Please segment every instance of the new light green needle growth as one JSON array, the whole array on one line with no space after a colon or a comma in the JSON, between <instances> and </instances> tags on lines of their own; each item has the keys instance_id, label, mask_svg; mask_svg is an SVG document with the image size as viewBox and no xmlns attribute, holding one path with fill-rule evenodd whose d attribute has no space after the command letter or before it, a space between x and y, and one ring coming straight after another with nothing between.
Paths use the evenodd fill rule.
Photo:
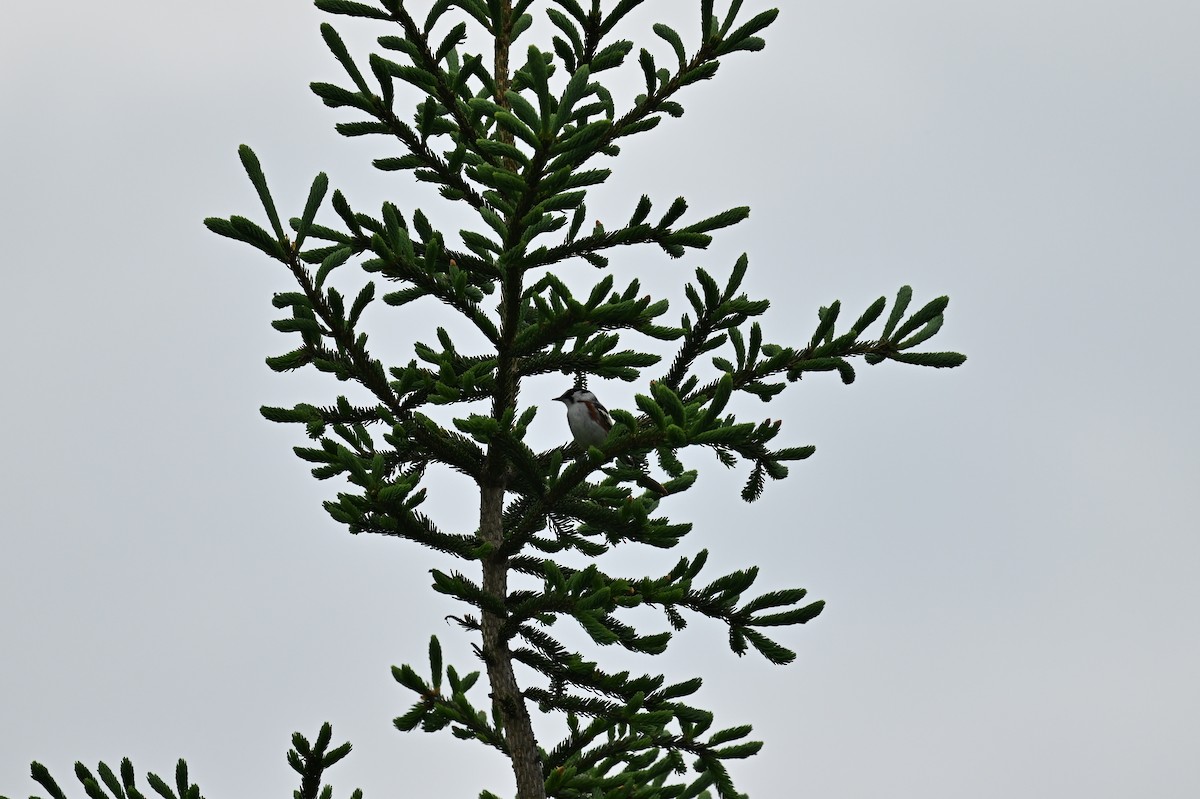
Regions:
<instances>
[{"instance_id":1,"label":"new light green needle growth","mask_svg":"<svg viewBox=\"0 0 1200 799\"><path fill-rule=\"evenodd\" d=\"M289 272L296 286L274 297L275 329L292 336L289 350L266 360L276 372L311 368L356 385L357 402L336 395L323 405L262 408L267 420L296 425L309 442L295 449L317 477L345 484L324 509L350 531L401 538L459 560L457 570L433 570L432 589L465 605L456 619L476 648L478 663L446 664L438 638L430 639L427 664L392 669L414 703L394 724L402 731L442 732L493 749L511 762L518 799L677 799L739 796L726 765L761 748L742 718L722 722L696 703L699 675L661 676L654 662L693 616L723 624L734 653L753 652L782 667L796 657L778 637L822 612L801 588L754 594L758 566L715 572L706 551L686 551L664 575L614 574L605 569L604 553L632 544L668 549L686 545L689 492L701 468L743 468L742 500L752 502L815 448L782 439L780 422L731 413L739 393L769 401L813 372L834 372L847 385L855 380L855 363L956 367L963 355L921 349L942 327L945 296L914 306L908 286L854 314L835 302L819 309L810 338L773 343L760 321L769 304L741 289L750 263L745 255L720 272L680 271L687 303L681 314L609 262L612 255L650 246L677 260L708 246L714 233L748 217L745 206L697 219L683 198L628 197L628 218L601 223L588 212L589 190L608 181L627 139L643 135L668 148L678 141L684 105L698 83L718 77L721 62L760 50L777 10L754 10L741 1L695 0L695 26L681 31L628 17L644 0L437 0L433 2L316 0L323 12L370 20L379 30L375 52L352 54L332 24L321 25L321 36L346 76L338 83L312 83L313 93L344 116L337 131L377 142L379 170L398 172L396 197L412 197L411 182L432 184L440 196L421 209L399 201L368 209L318 175L297 217L282 217L256 153L244 145L238 153L263 207L251 215L204 220L210 231L254 247ZM630 381L639 388L635 409L612 409L613 429L601 447L534 449L526 440L538 407L561 414L553 395L526 397L521 383L540 375L561 375L554 392L595 379ZM444 330L413 330L412 360L386 363L374 351L363 316L404 318L411 303L437 304L477 332L478 348ZM472 480L481 509L476 530L446 530L423 511L432 466L449 467ZM321 771L348 752L348 744L330 751L328 727L313 746L297 734L289 760L302 778L296 797L330 796ZM604 669L593 652L568 649L552 625L572 621L599 647L614 646L646 656L644 674ZM80 774L88 796L140 797L123 763L120 780L103 766L100 780ZM628 73L645 85L637 97L623 98L608 78ZM175 791L153 776L150 785L167 799L195 796L184 772ZM476 221L465 230L447 230L441 222L456 205ZM534 713L561 720L556 739L535 736ZM661 468L666 494L644 490L643 467ZM52 797L62 796L43 768L34 774ZM644 629L646 616L639 607L660 613L661 623Z\"/></svg>"}]
</instances>

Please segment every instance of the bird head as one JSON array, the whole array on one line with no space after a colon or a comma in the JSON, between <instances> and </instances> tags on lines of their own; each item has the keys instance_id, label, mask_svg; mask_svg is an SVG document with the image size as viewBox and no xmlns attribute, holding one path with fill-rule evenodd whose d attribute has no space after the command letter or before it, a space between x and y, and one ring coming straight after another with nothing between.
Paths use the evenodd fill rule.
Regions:
<instances>
[{"instance_id":1,"label":"bird head","mask_svg":"<svg viewBox=\"0 0 1200 799\"><path fill-rule=\"evenodd\" d=\"M584 389L572 388L563 393L561 396L555 398L555 401L560 401L569 406L578 402L590 401L594 402L596 398L593 393Z\"/></svg>"}]
</instances>

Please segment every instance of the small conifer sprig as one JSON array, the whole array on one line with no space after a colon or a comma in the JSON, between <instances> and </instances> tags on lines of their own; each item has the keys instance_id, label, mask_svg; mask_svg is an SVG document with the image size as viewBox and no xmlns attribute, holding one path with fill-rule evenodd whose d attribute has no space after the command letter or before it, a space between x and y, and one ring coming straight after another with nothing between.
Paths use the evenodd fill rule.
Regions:
<instances>
[{"instance_id":1,"label":"small conifer sprig","mask_svg":"<svg viewBox=\"0 0 1200 799\"><path fill-rule=\"evenodd\" d=\"M350 754L351 744L345 743L331 749L332 727L326 722L312 745L299 731L293 734L292 747L287 754L288 763L300 776L300 785L293 793L294 799L334 799L333 787L323 782L324 771ZM138 786L134 768L129 758L123 758L117 771L101 761L94 775L82 762L75 762L74 773L88 799L148 799ZM198 784L191 782L187 762L182 758L177 761L173 785L152 771L147 773L146 780L153 792L150 796L162 799L204 799ZM47 768L35 761L31 766L31 776L46 792L50 799L67 799L67 795L56 782ZM362 790L355 789L349 799L362 799Z\"/></svg>"}]
</instances>

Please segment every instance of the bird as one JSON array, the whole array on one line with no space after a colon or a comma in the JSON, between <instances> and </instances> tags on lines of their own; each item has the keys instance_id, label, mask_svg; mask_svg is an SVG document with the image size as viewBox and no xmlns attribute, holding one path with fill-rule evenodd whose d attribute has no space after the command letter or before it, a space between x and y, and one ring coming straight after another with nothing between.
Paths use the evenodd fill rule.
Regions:
<instances>
[{"instance_id":1,"label":"bird","mask_svg":"<svg viewBox=\"0 0 1200 799\"><path fill-rule=\"evenodd\" d=\"M563 402L566 406L568 424L574 440L582 447L597 446L605 441L613 425L613 420L608 411L591 391L573 387L554 400Z\"/></svg>"},{"instance_id":2,"label":"bird","mask_svg":"<svg viewBox=\"0 0 1200 799\"><path fill-rule=\"evenodd\" d=\"M571 388L555 399L566 406L568 424L575 442L584 449L591 446L598 446L606 440L613 425L612 417L604 406L591 391L580 388ZM669 493L660 483L643 474L637 480L638 484L651 489L664 496ZM633 464L640 472L643 467Z\"/></svg>"}]
</instances>

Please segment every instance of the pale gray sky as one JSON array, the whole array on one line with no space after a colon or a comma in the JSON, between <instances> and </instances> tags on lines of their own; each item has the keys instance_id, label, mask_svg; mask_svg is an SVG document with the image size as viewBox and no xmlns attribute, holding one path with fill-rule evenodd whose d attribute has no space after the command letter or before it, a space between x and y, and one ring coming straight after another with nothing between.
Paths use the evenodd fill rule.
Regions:
<instances>
[{"instance_id":1,"label":"pale gray sky","mask_svg":"<svg viewBox=\"0 0 1200 799\"><path fill-rule=\"evenodd\" d=\"M800 658L786 669L729 654L721 628L694 623L661 662L598 652L602 662L707 679L701 698L725 724L753 723L764 753L732 767L740 787L755 797L1195 797L1200 790L1195 720L1200 711L1198 386L1190 356L1200 248L1200 6L1184 0L855 2L787 4L762 53L728 59L718 78L683 95L688 114L633 142L588 207L617 221L644 190L661 204L682 193L700 214L749 203L753 217L679 263L646 249L613 260L618 282L637 274L681 309L676 283L699 264L724 275L740 251L751 255L750 292L773 299L767 336L789 343L808 337L817 307L840 297L850 312L909 282L921 301L946 292L953 298L939 345L971 356L959 371L864 367L855 386L815 377L753 415L783 418L789 442L817 444L819 453L752 507L737 500L738 481L700 459L704 483L666 508L697 527L680 552L708 547L721 568L763 565L762 587L802 585L830 604L818 621L783 636ZM474 744L392 730L410 696L390 679L389 665L422 661L431 632L461 669L473 668L467 640L441 619L458 608L429 590L428 568L446 564L403 542L346 535L319 507L336 485L316 483L290 451L301 431L263 422L257 406L329 399L346 387L311 375L274 376L262 362L290 345L270 328L270 294L290 287L282 267L203 230L204 215L261 215L235 155L241 141L257 149L284 213L298 213L311 177L321 169L360 207L421 204L450 231L460 226L403 175L371 172L369 158L396 153L383 141L343 140L307 82L344 79L316 33L321 16L304 1L116 2L13 5L0 28L0 162L7 373L0 409L8 427L0 476L0 794L29 795L28 761L42 760L80 797L70 765L131 756L137 769L168 773L183 755L208 798L288 795L296 784L283 756L293 729L312 735L325 719L356 751L330 773L339 797L465 796L512 790L505 762ZM371 341L400 358L415 334L427 339L436 308L391 315L377 309ZM567 438L555 380L531 382L522 398L542 402L533 442L548 447ZM638 40L657 18L694 37L693 2L648 2L625 33ZM439 478L430 503L451 530L472 527L467 485ZM678 555L635 550L609 567L651 574ZM644 386L593 385L609 406L627 406ZM361 56L376 27L336 22Z\"/></svg>"}]
</instances>

